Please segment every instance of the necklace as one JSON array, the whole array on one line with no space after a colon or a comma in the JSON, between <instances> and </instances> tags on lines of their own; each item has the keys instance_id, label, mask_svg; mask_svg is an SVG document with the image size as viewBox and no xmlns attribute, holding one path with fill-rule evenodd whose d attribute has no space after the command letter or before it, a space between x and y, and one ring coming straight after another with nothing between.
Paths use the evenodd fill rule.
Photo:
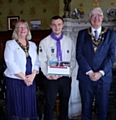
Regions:
<instances>
[{"instance_id":1,"label":"necklace","mask_svg":"<svg viewBox=\"0 0 116 120\"><path fill-rule=\"evenodd\" d=\"M100 32L98 39L99 40L95 40L95 39L94 35L90 32L90 28L88 28L88 34L91 35L92 42L94 45L94 51L96 52L98 46L102 40L102 35L106 32L108 28L106 26L104 30Z\"/></svg>"},{"instance_id":2,"label":"necklace","mask_svg":"<svg viewBox=\"0 0 116 120\"><path fill-rule=\"evenodd\" d=\"M16 41L19 45L24 51L26 55L27 58L29 55L28 51L29 49L29 44L27 40L26 41L26 46L22 45L19 41L20 40L16 40Z\"/></svg>"}]
</instances>

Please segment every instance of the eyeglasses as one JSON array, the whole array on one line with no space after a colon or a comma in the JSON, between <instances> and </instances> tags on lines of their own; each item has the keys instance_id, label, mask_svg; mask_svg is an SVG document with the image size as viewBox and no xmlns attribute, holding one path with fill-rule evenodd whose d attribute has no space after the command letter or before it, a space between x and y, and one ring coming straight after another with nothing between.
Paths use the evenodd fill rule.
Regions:
<instances>
[{"instance_id":1,"label":"eyeglasses","mask_svg":"<svg viewBox=\"0 0 116 120\"><path fill-rule=\"evenodd\" d=\"M16 28L21 29L27 29L29 27L23 26L19 26Z\"/></svg>"},{"instance_id":2,"label":"eyeglasses","mask_svg":"<svg viewBox=\"0 0 116 120\"><path fill-rule=\"evenodd\" d=\"M95 14L90 16L92 17L90 18L94 18L98 17L99 18L103 16L100 14Z\"/></svg>"}]
</instances>

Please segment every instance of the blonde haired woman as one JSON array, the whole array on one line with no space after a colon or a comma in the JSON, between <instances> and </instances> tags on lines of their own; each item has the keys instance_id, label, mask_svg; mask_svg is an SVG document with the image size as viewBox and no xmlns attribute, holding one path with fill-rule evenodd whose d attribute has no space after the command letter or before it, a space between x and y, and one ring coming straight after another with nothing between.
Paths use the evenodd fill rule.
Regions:
<instances>
[{"instance_id":1,"label":"blonde haired woman","mask_svg":"<svg viewBox=\"0 0 116 120\"><path fill-rule=\"evenodd\" d=\"M4 57L6 64L7 67L4 73L6 77L6 88L7 106L8 120L37 120L36 101L36 90L35 81L34 79L39 70L39 66L37 53L37 49L36 44L28 40L31 40L31 35L30 30L28 24L25 20L19 20L16 24L12 36L13 40L10 40L6 42Z\"/></svg>"}]
</instances>

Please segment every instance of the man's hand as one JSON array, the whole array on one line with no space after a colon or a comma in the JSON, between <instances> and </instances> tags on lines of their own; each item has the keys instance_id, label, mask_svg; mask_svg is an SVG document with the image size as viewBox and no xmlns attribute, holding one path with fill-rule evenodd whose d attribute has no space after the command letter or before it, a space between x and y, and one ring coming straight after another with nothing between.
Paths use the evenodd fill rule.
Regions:
<instances>
[{"instance_id":1,"label":"man's hand","mask_svg":"<svg viewBox=\"0 0 116 120\"><path fill-rule=\"evenodd\" d=\"M56 80L61 77L63 76L56 75L52 75L47 77L49 80Z\"/></svg>"},{"instance_id":2,"label":"man's hand","mask_svg":"<svg viewBox=\"0 0 116 120\"><path fill-rule=\"evenodd\" d=\"M94 72L92 71L90 72L88 73L90 74L88 74L91 80L95 79L94 78Z\"/></svg>"},{"instance_id":3,"label":"man's hand","mask_svg":"<svg viewBox=\"0 0 116 120\"><path fill-rule=\"evenodd\" d=\"M102 76L103 75L99 72L95 72L95 73L94 77L96 81L100 79Z\"/></svg>"},{"instance_id":4,"label":"man's hand","mask_svg":"<svg viewBox=\"0 0 116 120\"><path fill-rule=\"evenodd\" d=\"M92 72L88 74L90 75L89 76L92 81L96 81L100 79L102 76L103 75L99 72Z\"/></svg>"},{"instance_id":5,"label":"man's hand","mask_svg":"<svg viewBox=\"0 0 116 120\"><path fill-rule=\"evenodd\" d=\"M38 71L34 69L32 73L33 74L30 74L26 76L25 75L25 80L24 80L27 86L28 86L32 85L37 72Z\"/></svg>"}]
</instances>

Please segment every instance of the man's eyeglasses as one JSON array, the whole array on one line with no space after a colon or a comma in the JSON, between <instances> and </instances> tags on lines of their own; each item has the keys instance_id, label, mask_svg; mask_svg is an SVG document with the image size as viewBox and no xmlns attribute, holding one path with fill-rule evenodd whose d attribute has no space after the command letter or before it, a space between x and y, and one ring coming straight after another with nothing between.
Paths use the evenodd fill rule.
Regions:
<instances>
[{"instance_id":1,"label":"man's eyeglasses","mask_svg":"<svg viewBox=\"0 0 116 120\"><path fill-rule=\"evenodd\" d=\"M90 16L92 17L90 18L94 18L98 17L99 18L103 16L100 14L95 14Z\"/></svg>"}]
</instances>

